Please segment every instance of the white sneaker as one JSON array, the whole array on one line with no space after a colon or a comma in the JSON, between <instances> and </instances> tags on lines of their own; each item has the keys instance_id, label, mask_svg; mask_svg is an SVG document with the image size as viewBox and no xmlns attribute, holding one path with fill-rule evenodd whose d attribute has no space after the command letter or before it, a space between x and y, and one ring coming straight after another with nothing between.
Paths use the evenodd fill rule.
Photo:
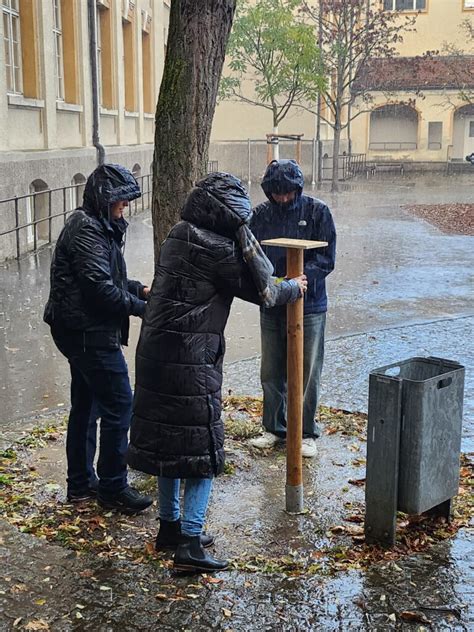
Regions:
<instances>
[{"instance_id":1,"label":"white sneaker","mask_svg":"<svg viewBox=\"0 0 474 632\"><path fill-rule=\"evenodd\" d=\"M275 435L268 432L264 432L263 435L257 437L252 439L248 442L254 447L260 449L268 449L273 447L282 440Z\"/></svg>"},{"instance_id":2,"label":"white sneaker","mask_svg":"<svg viewBox=\"0 0 474 632\"><path fill-rule=\"evenodd\" d=\"M317 452L317 446L316 439L312 438L303 438L302 443L302 456L306 458L312 458L316 456Z\"/></svg>"}]
</instances>

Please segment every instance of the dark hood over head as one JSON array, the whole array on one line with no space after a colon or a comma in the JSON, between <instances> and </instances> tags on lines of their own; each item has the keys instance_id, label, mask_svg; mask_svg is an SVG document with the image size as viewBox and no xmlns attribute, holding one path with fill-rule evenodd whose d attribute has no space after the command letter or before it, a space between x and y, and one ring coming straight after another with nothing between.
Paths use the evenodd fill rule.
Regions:
<instances>
[{"instance_id":1,"label":"dark hood over head","mask_svg":"<svg viewBox=\"0 0 474 632\"><path fill-rule=\"evenodd\" d=\"M202 228L210 230L218 234L234 238L236 232L241 225L249 221L252 213L250 200L246 191L239 179L228 173L215 172L210 174L196 184L185 202L181 215L182 219Z\"/></svg>"},{"instance_id":2,"label":"dark hood over head","mask_svg":"<svg viewBox=\"0 0 474 632\"><path fill-rule=\"evenodd\" d=\"M261 184L263 190L268 199L273 203L272 193L281 194L288 193L292 191L297 191L297 197L302 195L304 184L304 179L303 174L297 162L293 160L288 160L274 160L268 165Z\"/></svg>"},{"instance_id":3,"label":"dark hood over head","mask_svg":"<svg viewBox=\"0 0 474 632\"><path fill-rule=\"evenodd\" d=\"M118 164L105 164L96 168L89 177L85 186L83 202L83 208L99 216L102 215L108 219L109 207L116 202L121 201L130 201L141 196L140 188L137 181L131 172L126 168Z\"/></svg>"}]
</instances>

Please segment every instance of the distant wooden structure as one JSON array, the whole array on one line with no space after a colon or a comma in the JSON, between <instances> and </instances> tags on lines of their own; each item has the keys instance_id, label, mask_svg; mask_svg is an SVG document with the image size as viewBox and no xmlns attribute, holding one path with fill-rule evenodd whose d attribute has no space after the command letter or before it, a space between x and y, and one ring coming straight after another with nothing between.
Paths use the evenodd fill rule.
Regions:
<instances>
[{"instance_id":1,"label":"distant wooden structure","mask_svg":"<svg viewBox=\"0 0 474 632\"><path fill-rule=\"evenodd\" d=\"M295 159L298 164L301 164L302 158L302 139L305 134L279 134L272 133L266 134L267 144L267 166L273 159L273 155L272 146L278 143L280 139L286 140L290 140L296 142L296 148Z\"/></svg>"}]
</instances>

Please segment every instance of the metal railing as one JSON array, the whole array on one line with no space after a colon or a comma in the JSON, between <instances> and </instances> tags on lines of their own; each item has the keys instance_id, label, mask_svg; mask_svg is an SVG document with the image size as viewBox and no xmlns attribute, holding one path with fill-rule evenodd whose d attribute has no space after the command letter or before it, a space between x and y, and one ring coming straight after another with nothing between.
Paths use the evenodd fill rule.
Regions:
<instances>
[{"instance_id":1,"label":"metal railing","mask_svg":"<svg viewBox=\"0 0 474 632\"><path fill-rule=\"evenodd\" d=\"M9 228L0 232L0 239L13 234L15 238L14 252L17 259L26 252L35 252L40 247L53 243L56 239L67 218L82 202L82 194L86 183L79 183L62 187L40 190L19 196L14 196L0 201L0 214L4 217L11 217L13 225ZM140 185L142 196L129 204L128 211L129 217L151 207L152 178L150 173L142 176L135 176ZM9 258L1 255L3 251L2 243L0 240L0 259Z\"/></svg>"},{"instance_id":2,"label":"metal railing","mask_svg":"<svg viewBox=\"0 0 474 632\"><path fill-rule=\"evenodd\" d=\"M338 180L348 180L360 174L366 174L366 154L359 153L361 154L341 154L338 158ZM322 163L322 174L323 180L331 180L333 168L333 157L326 154L323 158Z\"/></svg>"},{"instance_id":3,"label":"metal railing","mask_svg":"<svg viewBox=\"0 0 474 632\"><path fill-rule=\"evenodd\" d=\"M349 179L357 175L362 173L366 174L366 154L359 153L361 154L352 154L340 156L340 163L342 159L342 179L345 180Z\"/></svg>"}]
</instances>

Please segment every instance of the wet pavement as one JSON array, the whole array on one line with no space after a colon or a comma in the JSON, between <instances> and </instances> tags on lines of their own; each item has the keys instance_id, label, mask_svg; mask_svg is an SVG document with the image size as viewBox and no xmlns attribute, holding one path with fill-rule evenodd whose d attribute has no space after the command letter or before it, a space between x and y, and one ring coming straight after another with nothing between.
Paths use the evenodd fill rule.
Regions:
<instances>
[{"instance_id":1,"label":"wet pavement","mask_svg":"<svg viewBox=\"0 0 474 632\"><path fill-rule=\"evenodd\" d=\"M364 475L365 443L362 436L345 436L325 433L318 442L318 457L304 462L305 515L291 516L284 511L285 457L283 448L262 456L249 451L242 443L227 440L227 456L233 472L216 480L206 529L216 536L215 555L228 556L234 563L232 570L218 573L210 583L206 577L177 575L166 567L143 561L143 556L132 562L115 549L126 542L130 547L152 547L156 534L155 507L138 517L118 520L115 526L104 511L92 510L95 524L108 520L106 531L98 531L97 539L110 537L110 546L97 556L83 551L79 554L20 532L0 519L0 563L5 570L0 579L0 630L24 629L77 630L116 632L139 630L215 630L258 631L262 630L305 631L443 630L468 632L474 624L472 533L463 528L453 539L438 543L419 554L384 559L364 570L356 568L325 573L320 554L327 547L340 547L351 546L351 539L333 535L332 529L346 524L347 515L362 511L364 488L347 483ZM43 505L57 504L72 516L78 508L64 505L64 445L56 440L35 451L29 464L38 474ZM313 559L314 569L300 576L281 569L279 564ZM407 624L401 617L405 611L416 612L432 624ZM38 620L50 627L27 627Z\"/></svg>"},{"instance_id":2,"label":"wet pavement","mask_svg":"<svg viewBox=\"0 0 474 632\"><path fill-rule=\"evenodd\" d=\"M364 477L364 438L324 434L318 443L318 456L304 465L306 515L289 517L284 511L285 459L283 449L262 457L231 441L227 453L234 472L217 480L209 513L208 530L217 535L216 554L231 556L237 568L217 575L216 585L194 577L175 577L168 569L112 557L75 553L20 532L0 519L0 630L31 629L110 631L145 630L324 630L426 630L467 631L474 628L473 529L461 529L453 539L440 542L423 553L328 575L318 572L297 576L260 567L256 572L245 560L273 560L317 552L332 542L331 527L342 524L349 508L363 508L363 487L348 485L348 480ZM416 355L447 357L467 366L463 451L473 451L473 368L472 237L447 235L400 210L399 205L418 202L472 201L471 178L425 177L415 182L407 177L388 182L353 183L336 196L322 195L333 210L339 234L337 267L328 284L331 299L323 385L323 402L350 410L366 410L368 370ZM2 303L0 315L3 419L0 449L4 449L36 423L47 424L52 409L68 405L68 379L65 362L53 348L47 328L41 324L41 312L47 293L50 252L46 250L33 257L0 268ZM236 300L228 325L225 388L237 394L259 394L258 363L258 309ZM61 439L34 452L32 465L46 491L42 502L64 502L64 447ZM126 250L130 276L150 281L152 256L150 219L144 214L133 219ZM152 543L156 533L155 510L123 524L121 534L137 544ZM401 612L417 610L431 623L409 623L401 619ZM131 351L140 325L134 323Z\"/></svg>"},{"instance_id":3,"label":"wet pavement","mask_svg":"<svg viewBox=\"0 0 474 632\"><path fill-rule=\"evenodd\" d=\"M338 232L338 240L336 269L328 281L330 299L327 332L329 338L473 314L473 237L442 234L439 230L401 210L399 205L423 202L474 201L471 175L447 178L439 174L386 180L380 179L345 184L341 193L309 192L323 198L332 209ZM3 421L20 418L33 412L60 407L68 401L69 377L67 363L56 350L49 334L49 329L42 321L42 312L48 293L51 249L44 249L39 254L0 266L0 356ZM257 355L260 349L258 307L235 300L226 331L227 348L226 364ZM132 219L126 249L129 277L151 283L153 267L151 218L143 214ZM140 324L138 319L132 319L130 346L126 353L133 382L133 356ZM250 191L255 204L262 199L262 192L256 187ZM372 365L360 366L360 372L366 376ZM454 360L459 353L454 349Z\"/></svg>"}]
</instances>

